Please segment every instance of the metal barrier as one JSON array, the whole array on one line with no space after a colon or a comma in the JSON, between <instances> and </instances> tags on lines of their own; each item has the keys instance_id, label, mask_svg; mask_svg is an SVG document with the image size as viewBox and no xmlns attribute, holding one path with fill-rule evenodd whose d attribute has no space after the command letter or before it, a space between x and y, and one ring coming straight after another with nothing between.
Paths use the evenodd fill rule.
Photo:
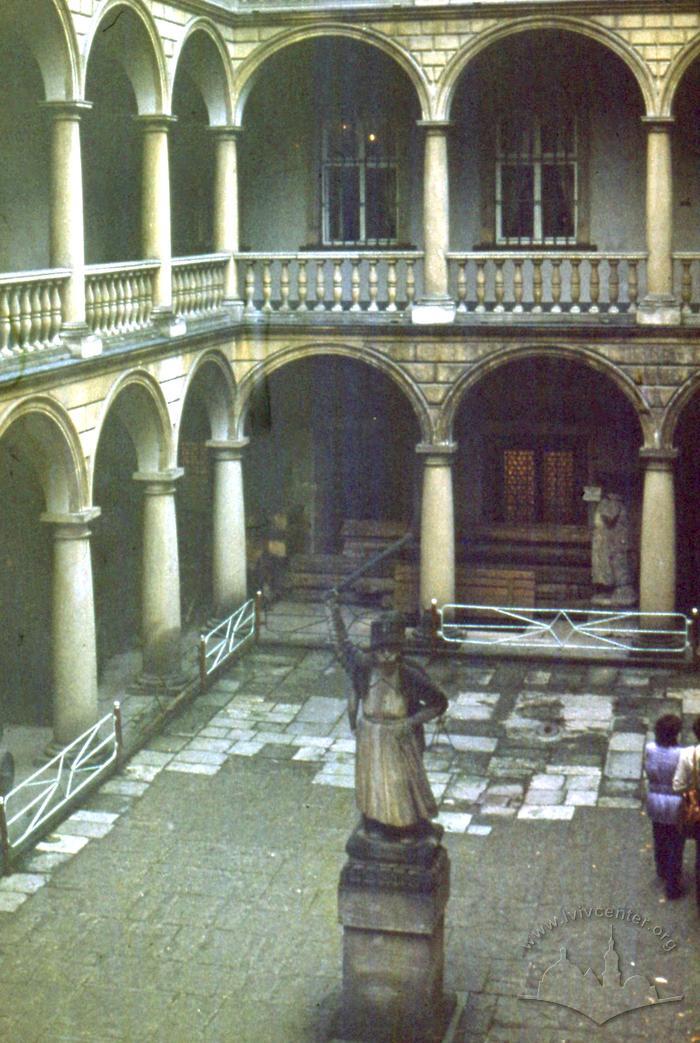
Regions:
<instances>
[{"instance_id":1,"label":"metal barrier","mask_svg":"<svg viewBox=\"0 0 700 1043\"><path fill-rule=\"evenodd\" d=\"M101 719L52 758L43 766L8 792L0 801L0 854L2 875L8 875L13 857L45 831L49 822L65 812L68 806L74 803L77 796L119 764L123 748L121 711L119 702L115 702L112 712Z\"/></svg>"},{"instance_id":2,"label":"metal barrier","mask_svg":"<svg viewBox=\"0 0 700 1043\"><path fill-rule=\"evenodd\" d=\"M694 621L680 613L642 612L637 611L551 608L526 608L462 604L445 604L441 608L433 607L433 619L438 635L445 641L469 646L584 651L622 655L651 654L670 658L689 659L694 652Z\"/></svg>"},{"instance_id":3,"label":"metal barrier","mask_svg":"<svg viewBox=\"0 0 700 1043\"><path fill-rule=\"evenodd\" d=\"M259 635L262 601L262 594L258 591L254 598L250 599L207 633L201 635L199 645L199 668L201 689L205 688L214 674L231 661L232 657L238 653L252 640L257 640Z\"/></svg>"}]
</instances>

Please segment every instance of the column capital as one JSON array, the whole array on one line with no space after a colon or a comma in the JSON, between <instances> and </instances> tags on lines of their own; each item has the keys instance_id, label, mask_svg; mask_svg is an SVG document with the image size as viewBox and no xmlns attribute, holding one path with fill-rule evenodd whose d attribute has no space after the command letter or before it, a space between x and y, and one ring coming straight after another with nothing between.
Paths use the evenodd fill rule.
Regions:
<instances>
[{"instance_id":1,"label":"column capital","mask_svg":"<svg viewBox=\"0 0 700 1043\"><path fill-rule=\"evenodd\" d=\"M428 466L446 466L451 464L451 459L455 453L458 447L457 443L451 442L441 442L432 444L426 443L419 443L416 447L416 453L425 457L425 464Z\"/></svg>"},{"instance_id":2,"label":"column capital","mask_svg":"<svg viewBox=\"0 0 700 1043\"><path fill-rule=\"evenodd\" d=\"M177 121L178 117L174 115L162 113L150 113L146 114L139 114L131 118L137 123L144 133L168 133L171 128Z\"/></svg>"},{"instance_id":3,"label":"column capital","mask_svg":"<svg viewBox=\"0 0 700 1043\"><path fill-rule=\"evenodd\" d=\"M639 450L639 455L642 462L647 470L672 471L675 462L678 456L679 450L673 447L660 448L656 447L644 447Z\"/></svg>"},{"instance_id":4,"label":"column capital","mask_svg":"<svg viewBox=\"0 0 700 1043\"><path fill-rule=\"evenodd\" d=\"M175 491L175 482L185 474L184 468L176 467L160 472L135 472L132 476L134 481L140 482L144 484L144 494L153 496L164 495L173 495Z\"/></svg>"},{"instance_id":5,"label":"column capital","mask_svg":"<svg viewBox=\"0 0 700 1043\"><path fill-rule=\"evenodd\" d=\"M238 124L226 124L220 125L209 126L208 131L219 140L235 140L243 133L243 126Z\"/></svg>"},{"instance_id":6,"label":"column capital","mask_svg":"<svg viewBox=\"0 0 700 1043\"><path fill-rule=\"evenodd\" d=\"M446 133L453 125L452 120L440 120L420 119L416 121L416 125L420 128L424 129L428 132L442 132Z\"/></svg>"},{"instance_id":7,"label":"column capital","mask_svg":"<svg viewBox=\"0 0 700 1043\"><path fill-rule=\"evenodd\" d=\"M41 109L46 111L56 120L73 121L78 122L81 118L83 114L89 111L93 108L93 103L85 100L75 99L73 100L60 100L40 101L38 104Z\"/></svg>"},{"instance_id":8,"label":"column capital","mask_svg":"<svg viewBox=\"0 0 700 1043\"><path fill-rule=\"evenodd\" d=\"M245 449L250 444L250 439L246 437L241 439L223 440L212 439L205 442L206 448L211 449L217 458L228 460L241 460Z\"/></svg>"},{"instance_id":9,"label":"column capital","mask_svg":"<svg viewBox=\"0 0 700 1043\"><path fill-rule=\"evenodd\" d=\"M670 131L676 121L674 115L642 115L641 121L648 131L652 133L666 133Z\"/></svg>"},{"instance_id":10,"label":"column capital","mask_svg":"<svg viewBox=\"0 0 700 1043\"><path fill-rule=\"evenodd\" d=\"M54 535L56 539L72 540L87 539L90 535L89 524L101 514L101 507L91 507L75 512L45 512L40 515L41 522L55 526Z\"/></svg>"}]
</instances>

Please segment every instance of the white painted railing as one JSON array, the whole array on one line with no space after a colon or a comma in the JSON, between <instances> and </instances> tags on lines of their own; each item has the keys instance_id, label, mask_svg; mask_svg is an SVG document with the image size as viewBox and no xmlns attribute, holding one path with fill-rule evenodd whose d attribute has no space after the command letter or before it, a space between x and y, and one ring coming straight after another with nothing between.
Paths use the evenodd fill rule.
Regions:
<instances>
[{"instance_id":1,"label":"white painted railing","mask_svg":"<svg viewBox=\"0 0 700 1043\"><path fill-rule=\"evenodd\" d=\"M697 307L700 303L700 252L674 253L674 284L681 301L682 315L689 315L698 310Z\"/></svg>"},{"instance_id":2,"label":"white painted railing","mask_svg":"<svg viewBox=\"0 0 700 1043\"><path fill-rule=\"evenodd\" d=\"M9 358L49 348L56 344L62 321L62 287L70 276L70 271L65 269L38 270L37 271L0 274L0 357Z\"/></svg>"},{"instance_id":3,"label":"white painted railing","mask_svg":"<svg viewBox=\"0 0 700 1043\"><path fill-rule=\"evenodd\" d=\"M249 316L274 313L306 313L377 312L398 313L409 307L420 292L419 278L422 274L419 267L423 254L417 251L348 251L286 253L270 252L249 252L238 254L240 285L244 288L245 314Z\"/></svg>"},{"instance_id":4,"label":"white painted railing","mask_svg":"<svg viewBox=\"0 0 700 1043\"><path fill-rule=\"evenodd\" d=\"M620 253L565 251L502 251L448 252L452 286L459 312L520 314L527 313L569 314L635 312L640 294L640 281L646 257L645 253Z\"/></svg>"},{"instance_id":5,"label":"white painted railing","mask_svg":"<svg viewBox=\"0 0 700 1043\"><path fill-rule=\"evenodd\" d=\"M149 326L152 311L154 274L159 269L159 262L150 260L91 265L86 270L86 318L88 326L94 333L105 336L129 333Z\"/></svg>"},{"instance_id":6,"label":"white painted railing","mask_svg":"<svg viewBox=\"0 0 700 1043\"><path fill-rule=\"evenodd\" d=\"M220 309L224 296L224 282L226 266L231 255L219 253L176 258L172 260L173 309L178 316L193 318L215 312Z\"/></svg>"}]
</instances>

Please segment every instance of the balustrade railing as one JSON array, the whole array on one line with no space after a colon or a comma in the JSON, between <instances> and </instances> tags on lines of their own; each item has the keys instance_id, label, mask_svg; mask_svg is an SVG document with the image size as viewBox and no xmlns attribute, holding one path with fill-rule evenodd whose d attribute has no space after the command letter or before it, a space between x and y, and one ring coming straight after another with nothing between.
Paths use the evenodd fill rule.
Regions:
<instances>
[{"instance_id":1,"label":"balustrade railing","mask_svg":"<svg viewBox=\"0 0 700 1043\"><path fill-rule=\"evenodd\" d=\"M635 312L640 293L640 283L646 255L642 253L620 253L564 251L504 251L451 252L447 255L458 313L549 314L585 314Z\"/></svg>"},{"instance_id":2,"label":"balustrade railing","mask_svg":"<svg viewBox=\"0 0 700 1043\"><path fill-rule=\"evenodd\" d=\"M56 344L62 321L62 288L70 275L70 271L64 268L38 271L0 274L0 358L10 358L49 348Z\"/></svg>"},{"instance_id":3,"label":"balustrade railing","mask_svg":"<svg viewBox=\"0 0 700 1043\"><path fill-rule=\"evenodd\" d=\"M158 261L133 261L89 266L86 270L86 318L88 326L94 333L105 336L129 333L149 326L153 304L153 291L154 275L160 266Z\"/></svg>"},{"instance_id":4,"label":"balustrade railing","mask_svg":"<svg viewBox=\"0 0 700 1043\"><path fill-rule=\"evenodd\" d=\"M172 260L173 308L177 316L193 318L215 312L220 309L224 296L224 285L225 271L230 255L226 254L210 254L176 258Z\"/></svg>"},{"instance_id":5,"label":"balustrade railing","mask_svg":"<svg viewBox=\"0 0 700 1043\"><path fill-rule=\"evenodd\" d=\"M681 302L681 311L684 316L688 316L699 311L700 299L700 252L685 252L681 253L674 253L675 287Z\"/></svg>"},{"instance_id":6,"label":"balustrade railing","mask_svg":"<svg viewBox=\"0 0 700 1043\"><path fill-rule=\"evenodd\" d=\"M410 307L420 291L422 253L417 251L370 252L366 251L338 252L271 253L245 252L237 255L246 315L304 313L380 312L399 313Z\"/></svg>"}]
</instances>

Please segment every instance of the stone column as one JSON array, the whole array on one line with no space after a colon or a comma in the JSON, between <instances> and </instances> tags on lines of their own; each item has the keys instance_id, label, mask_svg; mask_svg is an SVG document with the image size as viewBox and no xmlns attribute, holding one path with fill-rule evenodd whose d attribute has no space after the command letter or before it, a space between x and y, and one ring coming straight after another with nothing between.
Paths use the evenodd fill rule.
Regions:
<instances>
[{"instance_id":1,"label":"stone column","mask_svg":"<svg viewBox=\"0 0 700 1043\"><path fill-rule=\"evenodd\" d=\"M238 178L237 173L237 136L243 128L233 125L211 127L216 139L216 164L214 194L214 252L227 253L232 255L226 268L223 305L237 317L241 317L243 304L239 297L238 288L236 254L239 248Z\"/></svg>"},{"instance_id":2,"label":"stone column","mask_svg":"<svg viewBox=\"0 0 700 1043\"><path fill-rule=\"evenodd\" d=\"M676 568L676 536L674 480L673 467L677 454L677 449L659 449L649 448L640 450L640 455L645 466L640 545L640 612L675 612Z\"/></svg>"},{"instance_id":3,"label":"stone column","mask_svg":"<svg viewBox=\"0 0 700 1043\"><path fill-rule=\"evenodd\" d=\"M638 309L638 322L652 324L680 324L680 310L679 303L673 292L673 259L672 255L673 225L673 199L671 130L674 121L673 117L642 117L647 129L646 229L647 247L647 289L646 294Z\"/></svg>"},{"instance_id":4,"label":"stone column","mask_svg":"<svg viewBox=\"0 0 700 1043\"><path fill-rule=\"evenodd\" d=\"M52 604L53 716L54 744L62 748L94 724L98 717L96 637L89 523L100 514L99 507L72 514L43 513L40 520L54 526Z\"/></svg>"},{"instance_id":5,"label":"stone column","mask_svg":"<svg viewBox=\"0 0 700 1043\"><path fill-rule=\"evenodd\" d=\"M212 561L214 613L217 618L224 618L245 601L247 596L246 570L247 566L242 456L249 439L237 441L208 441L207 446L213 450L214 464Z\"/></svg>"},{"instance_id":6,"label":"stone column","mask_svg":"<svg viewBox=\"0 0 700 1043\"><path fill-rule=\"evenodd\" d=\"M179 563L175 500L175 482L185 472L180 467L163 472L138 472L132 477L144 485L142 581L142 642L143 666L139 686L147 688L178 688L183 682L180 661L181 618Z\"/></svg>"},{"instance_id":7,"label":"stone column","mask_svg":"<svg viewBox=\"0 0 700 1043\"><path fill-rule=\"evenodd\" d=\"M172 290L171 217L168 136L170 128L177 117L160 114L136 116L143 134L142 197L142 251L144 259L158 260L160 266L154 276L153 311L153 321L167 333L173 335L184 333L186 328L182 320L176 321L173 313Z\"/></svg>"},{"instance_id":8,"label":"stone column","mask_svg":"<svg viewBox=\"0 0 700 1043\"><path fill-rule=\"evenodd\" d=\"M417 324L440 323L449 323L454 320L456 308L448 293L448 270L446 254L449 249L449 176L447 139L448 121L421 121L417 124L425 129L423 212L424 267L422 297L412 310L412 321Z\"/></svg>"},{"instance_id":9,"label":"stone column","mask_svg":"<svg viewBox=\"0 0 700 1043\"><path fill-rule=\"evenodd\" d=\"M50 265L54 268L68 268L72 272L62 291L63 320L61 335L72 354L78 357L88 357L101 353L101 339L89 331L86 320L85 285L85 256L80 121L82 114L92 108L92 104L84 101L53 101L42 103L42 107L49 113L52 121L51 133L50 188Z\"/></svg>"},{"instance_id":10,"label":"stone column","mask_svg":"<svg viewBox=\"0 0 700 1043\"><path fill-rule=\"evenodd\" d=\"M433 445L421 444L417 445L417 452L424 456L421 515L420 560L420 607L423 612L429 610L432 598L436 599L439 605L454 602L455 594L455 554L454 509L452 479L452 458L457 446L451 442Z\"/></svg>"}]
</instances>

